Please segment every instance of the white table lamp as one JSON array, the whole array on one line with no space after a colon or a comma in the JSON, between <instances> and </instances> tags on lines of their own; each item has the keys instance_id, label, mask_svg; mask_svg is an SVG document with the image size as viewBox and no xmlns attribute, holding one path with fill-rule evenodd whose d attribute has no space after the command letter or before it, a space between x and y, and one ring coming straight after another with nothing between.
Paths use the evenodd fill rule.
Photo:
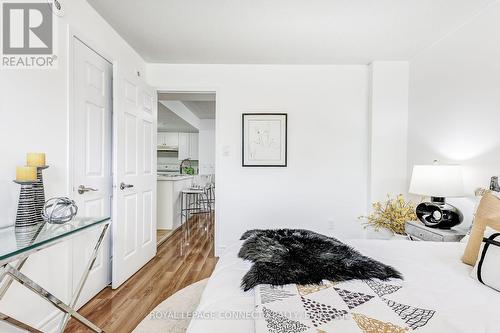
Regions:
<instances>
[{"instance_id":1,"label":"white table lamp","mask_svg":"<svg viewBox=\"0 0 500 333\"><path fill-rule=\"evenodd\" d=\"M464 194L464 186L461 166L457 165L441 165L436 163L431 165L414 165L409 192L418 195L431 197L431 202L423 202L417 206L416 211L418 218L425 224L430 227L448 229L463 222L463 214L455 207L446 203L446 197L462 197Z\"/></svg>"}]
</instances>

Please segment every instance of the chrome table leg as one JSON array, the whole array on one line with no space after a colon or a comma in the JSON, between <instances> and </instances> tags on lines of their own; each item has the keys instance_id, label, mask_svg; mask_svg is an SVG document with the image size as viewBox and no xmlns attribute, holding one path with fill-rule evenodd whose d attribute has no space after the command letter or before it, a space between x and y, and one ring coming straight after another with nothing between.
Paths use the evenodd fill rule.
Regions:
<instances>
[{"instance_id":1,"label":"chrome table leg","mask_svg":"<svg viewBox=\"0 0 500 333\"><path fill-rule=\"evenodd\" d=\"M110 224L105 224L102 229L102 231L96 243L91 256L84 271L83 275L81 278L69 305L73 309L75 308L82 291L90 273L95 263L97 257L99 253L99 250L104 239L107 230ZM63 318L60 324L59 332L64 332L66 326L71 316L69 313L66 313Z\"/></svg>"},{"instance_id":2,"label":"chrome table leg","mask_svg":"<svg viewBox=\"0 0 500 333\"><path fill-rule=\"evenodd\" d=\"M37 329L36 329L29 325L19 321L5 314L0 312L0 321L6 322L8 324L19 329L27 331L31 333L43 333L43 332Z\"/></svg>"},{"instance_id":3,"label":"chrome table leg","mask_svg":"<svg viewBox=\"0 0 500 333\"><path fill-rule=\"evenodd\" d=\"M36 333L44 333L29 325L21 322L12 317L0 312L0 321L5 322L10 325L23 330ZM8 271L7 266L9 265L5 265L0 268L0 283L6 276L7 280L1 289L0 299L3 297L11 285L13 280L9 274L8 276ZM27 258L24 258L20 260L16 266L16 269L20 269L24 264Z\"/></svg>"},{"instance_id":4,"label":"chrome table leg","mask_svg":"<svg viewBox=\"0 0 500 333\"><path fill-rule=\"evenodd\" d=\"M4 297L7 291L10 287L12 283L12 278L8 275L7 274L5 283L1 286L0 291L0 300ZM26 258L20 259L17 264L16 263L15 269L20 271L21 269L24 265L27 260L27 256ZM0 277L0 284L3 278L4 277Z\"/></svg>"},{"instance_id":5,"label":"chrome table leg","mask_svg":"<svg viewBox=\"0 0 500 333\"><path fill-rule=\"evenodd\" d=\"M74 310L92 268L93 268L109 224L105 224L96 244L75 292L69 305L67 305L56 297L30 279L19 271L28 258L21 259L15 267L9 265L5 265L0 268L0 282L6 277L8 278L0 290L0 299L4 296L14 280L18 282L42 298L51 303L65 314L62 320L59 328L59 332L63 332L69 319L73 317L94 332L104 332L100 328L91 322ZM42 332L9 316L0 312L0 320L5 322L11 325L30 332L40 333Z\"/></svg>"},{"instance_id":6,"label":"chrome table leg","mask_svg":"<svg viewBox=\"0 0 500 333\"><path fill-rule=\"evenodd\" d=\"M54 305L55 307L74 318L94 332L99 333L103 332L102 330L84 317L78 313L72 308L34 282L34 281L12 267L8 265L5 267L6 273L10 275L13 279L27 288L42 298Z\"/></svg>"}]
</instances>

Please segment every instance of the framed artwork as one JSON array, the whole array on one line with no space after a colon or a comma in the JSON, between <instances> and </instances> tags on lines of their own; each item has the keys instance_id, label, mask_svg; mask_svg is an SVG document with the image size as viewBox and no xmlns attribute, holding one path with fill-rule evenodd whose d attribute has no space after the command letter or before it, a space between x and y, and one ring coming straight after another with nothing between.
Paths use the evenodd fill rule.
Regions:
<instances>
[{"instance_id":1,"label":"framed artwork","mask_svg":"<svg viewBox=\"0 0 500 333\"><path fill-rule=\"evenodd\" d=\"M242 116L242 167L287 167L287 114L283 113L244 113Z\"/></svg>"}]
</instances>

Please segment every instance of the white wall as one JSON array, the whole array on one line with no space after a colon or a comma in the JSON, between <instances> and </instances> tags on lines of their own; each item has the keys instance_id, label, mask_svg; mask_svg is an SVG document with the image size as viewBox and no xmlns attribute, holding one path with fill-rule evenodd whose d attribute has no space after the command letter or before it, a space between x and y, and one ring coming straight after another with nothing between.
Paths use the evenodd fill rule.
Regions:
<instances>
[{"instance_id":1,"label":"white wall","mask_svg":"<svg viewBox=\"0 0 500 333\"><path fill-rule=\"evenodd\" d=\"M370 163L369 186L369 202L385 200L387 195L405 194L407 190L407 145L408 101L409 67L408 62L392 62L376 61L369 66L371 79L369 104L370 132Z\"/></svg>"},{"instance_id":2,"label":"white wall","mask_svg":"<svg viewBox=\"0 0 500 333\"><path fill-rule=\"evenodd\" d=\"M488 186L490 176L500 174L500 40L499 36L500 26L500 3L496 2L455 32L420 54L411 61L409 113L408 160L409 169L415 164L431 163L434 158L444 163L457 163L463 165L466 189L469 194L478 186ZM469 223L471 215L470 199L454 200L462 207Z\"/></svg>"},{"instance_id":3,"label":"white wall","mask_svg":"<svg viewBox=\"0 0 500 333\"><path fill-rule=\"evenodd\" d=\"M1 135L0 184L0 227L14 223L19 187L11 181L15 176L15 166L25 164L25 153L31 151L47 152L47 160L51 167L44 172L47 197L68 195L67 139L68 103L68 27L70 26L96 49L105 51L106 55L117 62L120 71L143 71L144 62L119 35L83 0L63 1L65 8L65 16L57 19L57 55L59 60L58 69L48 70L5 70L0 72L0 131ZM41 252L28 261L24 270L57 296L67 300L71 289L67 274L70 270L71 247L67 242L49 250ZM0 303L0 311L13 315L45 330L52 329L54 308L28 291L14 287ZM0 325L0 331L7 332L6 328Z\"/></svg>"},{"instance_id":4,"label":"white wall","mask_svg":"<svg viewBox=\"0 0 500 333\"><path fill-rule=\"evenodd\" d=\"M216 141L215 132L215 119L200 119L199 138L199 174L215 174L215 145Z\"/></svg>"},{"instance_id":5,"label":"white wall","mask_svg":"<svg viewBox=\"0 0 500 333\"><path fill-rule=\"evenodd\" d=\"M357 217L367 211L367 118L368 72L367 66L281 66L237 65L174 65L152 64L147 67L147 79L150 85L167 91L217 90L216 143L217 216L216 237L218 248L229 245L240 237L243 232L252 228L293 227L306 228L325 233L349 236L359 235L361 230ZM288 168L242 168L241 163L241 115L245 112L288 112ZM336 230L328 230L331 225Z\"/></svg>"}]
</instances>

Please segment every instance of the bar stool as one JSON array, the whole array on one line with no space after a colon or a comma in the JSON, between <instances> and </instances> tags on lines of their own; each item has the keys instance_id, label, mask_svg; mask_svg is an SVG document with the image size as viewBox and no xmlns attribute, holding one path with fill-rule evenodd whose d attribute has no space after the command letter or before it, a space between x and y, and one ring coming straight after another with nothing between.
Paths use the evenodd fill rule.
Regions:
<instances>
[{"instance_id":1,"label":"bar stool","mask_svg":"<svg viewBox=\"0 0 500 333\"><path fill-rule=\"evenodd\" d=\"M183 228L186 239L186 244L189 245L189 240L188 238L190 234L189 220L193 214L197 214L210 212L210 207L208 201L206 197L205 190L201 188L193 188L189 189L182 190L181 195L181 224Z\"/></svg>"},{"instance_id":2,"label":"bar stool","mask_svg":"<svg viewBox=\"0 0 500 333\"><path fill-rule=\"evenodd\" d=\"M194 184L193 188L202 188L204 191L204 195L200 197L200 201L207 207L210 214L215 208L215 186L214 177L213 173L208 175L200 175L195 178Z\"/></svg>"},{"instance_id":3,"label":"bar stool","mask_svg":"<svg viewBox=\"0 0 500 333\"><path fill-rule=\"evenodd\" d=\"M208 195L209 203L212 210L215 210L215 183L211 183L209 184Z\"/></svg>"},{"instance_id":4,"label":"bar stool","mask_svg":"<svg viewBox=\"0 0 500 333\"><path fill-rule=\"evenodd\" d=\"M215 208L215 184L211 183L208 183L203 187L204 195L202 199L206 205L209 213L213 213L212 212Z\"/></svg>"}]
</instances>

